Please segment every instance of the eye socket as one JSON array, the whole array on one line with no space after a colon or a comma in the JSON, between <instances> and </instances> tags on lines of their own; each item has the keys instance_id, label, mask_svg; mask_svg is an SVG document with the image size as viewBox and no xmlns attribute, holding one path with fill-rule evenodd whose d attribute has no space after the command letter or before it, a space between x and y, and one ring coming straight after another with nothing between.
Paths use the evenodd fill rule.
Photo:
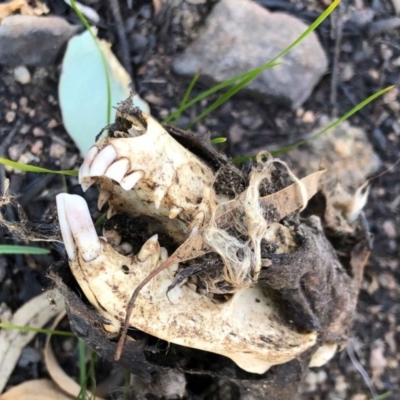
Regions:
<instances>
[{"instance_id":1,"label":"eye socket","mask_svg":"<svg viewBox=\"0 0 400 400\"><path fill-rule=\"evenodd\" d=\"M122 272L123 270L124 274L129 274L130 270L128 266L127 265L123 265L122 268Z\"/></svg>"}]
</instances>

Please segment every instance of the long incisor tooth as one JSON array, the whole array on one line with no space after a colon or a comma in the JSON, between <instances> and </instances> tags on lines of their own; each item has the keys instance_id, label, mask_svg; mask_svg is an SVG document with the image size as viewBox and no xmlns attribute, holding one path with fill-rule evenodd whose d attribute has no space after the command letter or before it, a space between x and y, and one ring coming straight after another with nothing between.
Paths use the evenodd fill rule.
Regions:
<instances>
[{"instance_id":1,"label":"long incisor tooth","mask_svg":"<svg viewBox=\"0 0 400 400\"><path fill-rule=\"evenodd\" d=\"M106 202L108 201L111 196L111 192L108 192L110 191L104 189L100 189L100 192L98 198L97 207L98 205L98 209L100 212Z\"/></svg>"},{"instance_id":2,"label":"long incisor tooth","mask_svg":"<svg viewBox=\"0 0 400 400\"><path fill-rule=\"evenodd\" d=\"M64 198L65 210L72 235L78 252L84 261L88 262L98 257L101 251L101 243L98 237L94 226L91 217L86 201L81 197L77 195L66 195Z\"/></svg>"},{"instance_id":3,"label":"long incisor tooth","mask_svg":"<svg viewBox=\"0 0 400 400\"><path fill-rule=\"evenodd\" d=\"M165 195L167 191L167 188L164 186L159 186L155 189L154 194L154 198L155 208L158 209L159 209L161 202Z\"/></svg>"},{"instance_id":4,"label":"long incisor tooth","mask_svg":"<svg viewBox=\"0 0 400 400\"><path fill-rule=\"evenodd\" d=\"M66 194L62 193L57 195L56 198L58 217L62 236L66 251L69 259L72 260L76 257L76 247L69 224L67 216L65 202L65 198Z\"/></svg>"},{"instance_id":5,"label":"long incisor tooth","mask_svg":"<svg viewBox=\"0 0 400 400\"><path fill-rule=\"evenodd\" d=\"M145 174L141 171L136 171L124 177L120 183L120 185L123 189L127 191L132 189L136 184L144 175Z\"/></svg>"},{"instance_id":6,"label":"long incisor tooth","mask_svg":"<svg viewBox=\"0 0 400 400\"><path fill-rule=\"evenodd\" d=\"M137 258L139 262L145 262L150 256L152 259L152 264L156 264L160 256L161 249L158 240L158 235L156 234L149 239L145 242L137 256Z\"/></svg>"},{"instance_id":7,"label":"long incisor tooth","mask_svg":"<svg viewBox=\"0 0 400 400\"><path fill-rule=\"evenodd\" d=\"M182 212L184 210L180 207L175 206L171 208L169 212L169 218L172 219L176 218L178 214Z\"/></svg>"}]
</instances>

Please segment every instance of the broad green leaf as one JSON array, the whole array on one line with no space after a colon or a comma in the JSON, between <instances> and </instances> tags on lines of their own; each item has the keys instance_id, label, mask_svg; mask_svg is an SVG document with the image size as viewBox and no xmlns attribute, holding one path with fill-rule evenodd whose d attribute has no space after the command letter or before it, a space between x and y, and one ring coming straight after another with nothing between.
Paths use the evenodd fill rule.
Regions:
<instances>
[{"instance_id":1,"label":"broad green leaf","mask_svg":"<svg viewBox=\"0 0 400 400\"><path fill-rule=\"evenodd\" d=\"M120 102L127 99L130 93L130 85L131 79L112 52L108 43L93 38L94 28L70 39L62 64L62 68L58 91L64 126L69 134L76 144L83 156L95 142L96 135L114 119L116 111L114 107ZM150 112L148 105L139 96L135 96L132 102L146 113ZM104 76L105 67L108 72L110 88L108 90L108 81ZM106 61L106 68L103 60L104 56Z\"/></svg>"}]
</instances>

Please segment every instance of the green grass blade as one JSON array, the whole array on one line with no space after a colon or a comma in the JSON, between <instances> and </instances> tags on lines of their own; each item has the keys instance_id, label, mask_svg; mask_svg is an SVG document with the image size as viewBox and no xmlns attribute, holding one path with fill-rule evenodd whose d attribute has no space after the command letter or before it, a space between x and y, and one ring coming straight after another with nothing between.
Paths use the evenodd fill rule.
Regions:
<instances>
[{"instance_id":1,"label":"green grass blade","mask_svg":"<svg viewBox=\"0 0 400 400\"><path fill-rule=\"evenodd\" d=\"M238 83L221 96L196 118L185 128L189 128L220 106L223 104L244 87L266 70L276 65L277 60L285 55L295 47L320 25L333 11L337 6L341 0L335 0L301 35L292 43L271 60L262 66L250 72Z\"/></svg>"},{"instance_id":2,"label":"green grass blade","mask_svg":"<svg viewBox=\"0 0 400 400\"><path fill-rule=\"evenodd\" d=\"M43 255L48 254L51 252L49 250L37 247L30 246L12 245L0 245L0 254L24 254Z\"/></svg>"},{"instance_id":3,"label":"green grass blade","mask_svg":"<svg viewBox=\"0 0 400 400\"><path fill-rule=\"evenodd\" d=\"M227 138L223 137L217 137L219 138L215 138L211 140L212 145L213 144L217 144L224 143L227 141Z\"/></svg>"},{"instance_id":4,"label":"green grass blade","mask_svg":"<svg viewBox=\"0 0 400 400\"><path fill-rule=\"evenodd\" d=\"M237 75L223 82L222 82L203 92L196 97L190 101L186 103L186 105L179 107L179 109L172 113L165 119L161 123L167 123L176 118L176 115L184 111L200 101L221 90L247 77L257 71L264 67L257 67L254 69ZM282 64L278 62L272 65L271 67Z\"/></svg>"},{"instance_id":5,"label":"green grass blade","mask_svg":"<svg viewBox=\"0 0 400 400\"><path fill-rule=\"evenodd\" d=\"M196 123L220 106L225 103L225 102L249 83L260 74L257 72L252 74L244 79L239 83L231 88L225 93L222 95L204 111L189 124L184 129L189 129Z\"/></svg>"},{"instance_id":6,"label":"green grass blade","mask_svg":"<svg viewBox=\"0 0 400 400\"><path fill-rule=\"evenodd\" d=\"M22 326L6 323L0 323L0 328L5 329L14 329L19 330L23 332L31 332L48 334L64 336L69 336L71 337L76 336L71 332L46 329L36 328L26 326Z\"/></svg>"},{"instance_id":7,"label":"green grass blade","mask_svg":"<svg viewBox=\"0 0 400 400\"><path fill-rule=\"evenodd\" d=\"M88 22L82 12L78 9L76 5L75 0L71 0L71 6L84 26L89 32L94 41L99 52L101 57L102 63L104 68L106 84L107 92L107 125L111 124L111 110L112 106L111 101L111 86L109 73L107 60L106 60L105 56L98 43L98 39L94 34Z\"/></svg>"},{"instance_id":8,"label":"green grass blade","mask_svg":"<svg viewBox=\"0 0 400 400\"><path fill-rule=\"evenodd\" d=\"M79 399L82 400L86 400L86 387L87 383L86 364L86 346L83 340L79 339L78 338L78 343L79 365L79 379L81 390L79 395Z\"/></svg>"},{"instance_id":9,"label":"green grass blade","mask_svg":"<svg viewBox=\"0 0 400 400\"><path fill-rule=\"evenodd\" d=\"M60 171L52 170L40 167L29 165L24 164L16 162L3 158L0 157L0 163L7 166L23 171L29 172L44 173L51 173L63 175L74 176L78 176L78 170L68 170Z\"/></svg>"},{"instance_id":10,"label":"green grass blade","mask_svg":"<svg viewBox=\"0 0 400 400\"><path fill-rule=\"evenodd\" d=\"M368 98L361 102L344 115L336 120L331 124L326 127L314 135L310 137L303 140L297 142L293 144L270 152L274 156L290 151L303 144L320 136L336 126L347 119L374 100L385 93L394 88L394 86L390 86L385 88L370 96Z\"/></svg>"},{"instance_id":11,"label":"green grass blade","mask_svg":"<svg viewBox=\"0 0 400 400\"><path fill-rule=\"evenodd\" d=\"M389 391L387 392L386 392L371 399L372 400L383 400L387 398L393 394L391 393L393 392Z\"/></svg>"},{"instance_id":12,"label":"green grass blade","mask_svg":"<svg viewBox=\"0 0 400 400\"><path fill-rule=\"evenodd\" d=\"M176 124L179 120L182 114L182 110L186 104L197 81L201 74L201 72L197 72L194 76L188 87L186 91L179 107L177 111L179 112L176 115L173 119L175 120L173 122L176 126Z\"/></svg>"}]
</instances>

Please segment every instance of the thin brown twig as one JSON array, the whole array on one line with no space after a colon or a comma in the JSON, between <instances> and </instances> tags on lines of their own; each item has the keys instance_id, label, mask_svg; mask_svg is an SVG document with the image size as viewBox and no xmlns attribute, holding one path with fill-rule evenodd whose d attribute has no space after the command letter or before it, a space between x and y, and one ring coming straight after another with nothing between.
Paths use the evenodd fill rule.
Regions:
<instances>
[{"instance_id":1,"label":"thin brown twig","mask_svg":"<svg viewBox=\"0 0 400 400\"><path fill-rule=\"evenodd\" d=\"M338 10L337 14L333 13L331 17L332 17L332 34L334 38L335 42L333 57L331 79L331 85L330 102L332 106L332 113L331 117L336 119L337 115L337 88L339 77L339 69L340 49L342 41L343 34L344 14L344 8L342 4L339 4Z\"/></svg>"},{"instance_id":2,"label":"thin brown twig","mask_svg":"<svg viewBox=\"0 0 400 400\"><path fill-rule=\"evenodd\" d=\"M120 7L118 0L109 0L110 7L113 17L115 21L117 35L119 41L121 62L131 78L133 73L129 55L130 55L130 49L128 43L124 25L124 22L122 18ZM132 79L131 85L131 89L134 90L134 84Z\"/></svg>"}]
</instances>

